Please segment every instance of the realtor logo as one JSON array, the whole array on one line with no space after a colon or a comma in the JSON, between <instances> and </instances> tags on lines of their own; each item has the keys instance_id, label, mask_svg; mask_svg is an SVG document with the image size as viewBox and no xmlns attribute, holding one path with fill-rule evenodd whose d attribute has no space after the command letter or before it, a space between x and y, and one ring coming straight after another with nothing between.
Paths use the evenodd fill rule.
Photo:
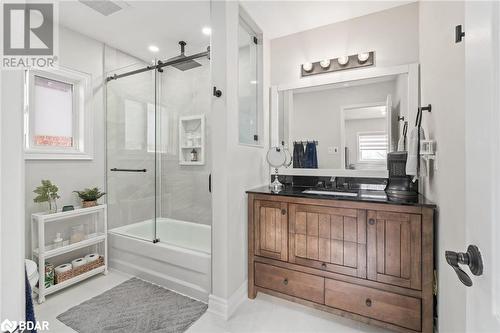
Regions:
<instances>
[{"instance_id":1,"label":"realtor logo","mask_svg":"<svg viewBox=\"0 0 500 333\"><path fill-rule=\"evenodd\" d=\"M54 49L54 15L53 4L49 3L27 3L23 4L18 3L14 4L4 4L3 13L3 45L4 55L9 56L30 56L35 55L42 56L53 55Z\"/></svg>"},{"instance_id":2,"label":"realtor logo","mask_svg":"<svg viewBox=\"0 0 500 333\"><path fill-rule=\"evenodd\" d=\"M3 53L1 59L1 69L8 69L52 68L56 66L58 47L58 27L57 22L58 8L57 3L50 0L43 2L34 2L24 3L20 2L10 3L3 3L2 8L3 27L2 40L0 44L3 48Z\"/></svg>"}]
</instances>

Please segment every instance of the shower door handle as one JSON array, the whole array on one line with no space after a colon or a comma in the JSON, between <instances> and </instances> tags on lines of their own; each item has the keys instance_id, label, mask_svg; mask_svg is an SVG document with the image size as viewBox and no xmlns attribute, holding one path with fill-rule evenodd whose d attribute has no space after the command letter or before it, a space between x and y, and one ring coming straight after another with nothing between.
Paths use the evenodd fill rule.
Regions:
<instances>
[{"instance_id":1,"label":"shower door handle","mask_svg":"<svg viewBox=\"0 0 500 333\"><path fill-rule=\"evenodd\" d=\"M125 169L113 168L111 169L110 170L110 171L119 172L147 172L147 169Z\"/></svg>"}]
</instances>

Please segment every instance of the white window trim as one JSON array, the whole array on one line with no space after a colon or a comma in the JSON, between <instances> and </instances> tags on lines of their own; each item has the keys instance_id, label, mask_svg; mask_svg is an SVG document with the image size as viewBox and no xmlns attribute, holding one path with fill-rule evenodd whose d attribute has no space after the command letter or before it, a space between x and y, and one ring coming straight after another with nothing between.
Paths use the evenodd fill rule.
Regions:
<instances>
[{"instance_id":1,"label":"white window trim","mask_svg":"<svg viewBox=\"0 0 500 333\"><path fill-rule=\"evenodd\" d=\"M24 110L24 158L27 160L89 160L93 159L94 148L93 133L93 116L91 110L92 94L91 75L60 66L59 68L48 71L31 69L26 71L25 75ZM73 135L75 146L70 148L58 147L43 147L34 145L32 136L34 124L31 120L34 119L34 88L35 76L42 77L73 85Z\"/></svg>"}]
</instances>

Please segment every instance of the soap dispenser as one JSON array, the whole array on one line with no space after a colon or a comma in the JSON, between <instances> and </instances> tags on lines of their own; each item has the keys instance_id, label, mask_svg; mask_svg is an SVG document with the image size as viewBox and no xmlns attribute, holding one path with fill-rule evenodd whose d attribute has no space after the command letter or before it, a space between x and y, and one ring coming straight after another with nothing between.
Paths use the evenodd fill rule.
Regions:
<instances>
[{"instance_id":1,"label":"soap dispenser","mask_svg":"<svg viewBox=\"0 0 500 333\"><path fill-rule=\"evenodd\" d=\"M61 236L61 233L56 233L56 238L54 240L54 247L57 248L62 246L63 240Z\"/></svg>"}]
</instances>

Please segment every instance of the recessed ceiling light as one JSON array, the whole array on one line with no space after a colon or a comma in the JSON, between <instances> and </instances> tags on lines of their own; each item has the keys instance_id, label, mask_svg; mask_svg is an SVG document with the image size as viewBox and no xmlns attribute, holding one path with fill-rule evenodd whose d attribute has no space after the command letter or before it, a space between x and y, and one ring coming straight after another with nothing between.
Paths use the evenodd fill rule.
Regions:
<instances>
[{"instance_id":1,"label":"recessed ceiling light","mask_svg":"<svg viewBox=\"0 0 500 333\"><path fill-rule=\"evenodd\" d=\"M203 26L202 31L203 34L208 36L211 35L211 28L209 27L204 27Z\"/></svg>"},{"instance_id":2,"label":"recessed ceiling light","mask_svg":"<svg viewBox=\"0 0 500 333\"><path fill-rule=\"evenodd\" d=\"M150 45L148 48L149 51L155 53L159 51L159 48L155 45Z\"/></svg>"}]
</instances>

